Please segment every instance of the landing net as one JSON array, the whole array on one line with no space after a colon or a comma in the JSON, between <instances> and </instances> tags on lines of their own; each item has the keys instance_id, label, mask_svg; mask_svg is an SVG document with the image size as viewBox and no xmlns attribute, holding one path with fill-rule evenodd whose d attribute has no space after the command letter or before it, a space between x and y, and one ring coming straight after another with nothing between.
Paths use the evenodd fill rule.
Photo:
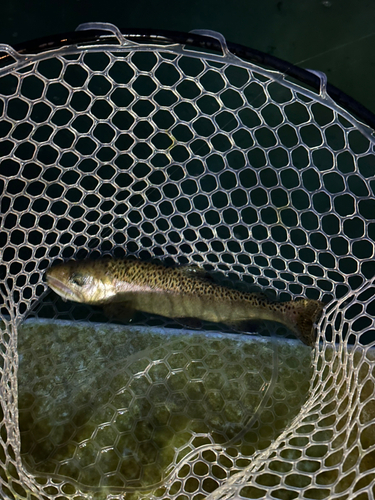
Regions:
<instances>
[{"instance_id":1,"label":"landing net","mask_svg":"<svg viewBox=\"0 0 375 500\"><path fill-rule=\"evenodd\" d=\"M245 498L294 499L373 498L375 481L374 324L375 155L373 130L330 97L324 75L311 75L320 82L318 91L286 75L291 71L281 72L236 56L217 33L201 32L189 35L150 36L143 33L124 35L112 25L83 25L75 35L21 52L1 45L0 95L1 273L2 330L1 345L0 483L3 499L164 498L183 500ZM282 300L306 297L328 303L317 329L317 341L312 351L291 340L268 342L262 337L168 329L156 322L127 328L106 324L97 310L64 302L45 290L44 272L54 261L106 254L160 259L170 264L197 264L241 286L267 291ZM93 369L86 360L97 359Z\"/></svg>"}]
</instances>

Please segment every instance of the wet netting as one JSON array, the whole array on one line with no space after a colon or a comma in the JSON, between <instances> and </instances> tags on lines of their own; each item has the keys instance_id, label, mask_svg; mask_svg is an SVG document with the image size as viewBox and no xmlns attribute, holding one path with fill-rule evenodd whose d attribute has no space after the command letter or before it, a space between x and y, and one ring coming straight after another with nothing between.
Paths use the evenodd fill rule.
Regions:
<instances>
[{"instance_id":1,"label":"wet netting","mask_svg":"<svg viewBox=\"0 0 375 500\"><path fill-rule=\"evenodd\" d=\"M264 55L226 44L222 36L214 32L172 33L123 33L109 24L82 25L76 32L16 49L0 45L0 110L1 260L0 264L1 332L0 486L3 499L111 499L166 498L185 500L244 498L295 499L374 499L375 475L375 326L374 240L375 236L375 144L370 115L327 83L324 75L296 69ZM211 329L196 332L156 317L136 319L132 324L109 323L99 309L62 301L45 286L44 271L56 261L108 255L158 259L169 264L202 266L223 281L241 289L261 290L283 301L305 296L326 303L313 349L280 335L248 335Z\"/></svg>"}]
</instances>

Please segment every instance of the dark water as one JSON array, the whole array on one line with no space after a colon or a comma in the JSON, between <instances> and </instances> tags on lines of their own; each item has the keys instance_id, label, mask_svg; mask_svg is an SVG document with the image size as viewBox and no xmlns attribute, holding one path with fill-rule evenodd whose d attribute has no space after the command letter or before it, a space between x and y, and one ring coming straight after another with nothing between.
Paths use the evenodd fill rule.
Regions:
<instances>
[{"instance_id":1,"label":"dark water","mask_svg":"<svg viewBox=\"0 0 375 500\"><path fill-rule=\"evenodd\" d=\"M111 22L121 27L166 29L181 31L189 31L195 29L209 29L221 32L230 41L258 49L305 68L320 70L326 73L330 82L375 112L375 99L373 88L375 77L375 54L373 47L375 36L374 22L375 4L372 0L297 0L266 0L262 2L239 0L235 3L224 0L213 0L182 2L175 2L171 0L127 2L104 2L100 0L93 0L89 3L78 0L68 0L52 3L46 0L37 0L31 3L27 0L2 1L0 23L0 42L14 44L36 38L74 30L80 23L92 21Z\"/></svg>"}]
</instances>

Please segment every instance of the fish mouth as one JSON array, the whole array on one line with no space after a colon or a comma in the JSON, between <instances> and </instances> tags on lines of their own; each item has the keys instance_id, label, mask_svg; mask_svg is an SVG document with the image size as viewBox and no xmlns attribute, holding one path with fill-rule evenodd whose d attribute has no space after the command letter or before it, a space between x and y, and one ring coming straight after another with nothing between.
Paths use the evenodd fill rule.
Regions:
<instances>
[{"instance_id":1,"label":"fish mouth","mask_svg":"<svg viewBox=\"0 0 375 500\"><path fill-rule=\"evenodd\" d=\"M46 276L47 284L55 293L56 293L64 299L62 300L70 300L78 302L80 302L80 300L78 296L66 285L63 282L56 278L49 275Z\"/></svg>"}]
</instances>

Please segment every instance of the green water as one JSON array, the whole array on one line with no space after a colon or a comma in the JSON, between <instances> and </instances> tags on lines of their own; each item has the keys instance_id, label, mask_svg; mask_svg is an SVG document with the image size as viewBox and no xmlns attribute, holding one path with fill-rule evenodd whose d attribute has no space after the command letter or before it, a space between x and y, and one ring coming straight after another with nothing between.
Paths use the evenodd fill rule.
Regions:
<instances>
[{"instance_id":1,"label":"green water","mask_svg":"<svg viewBox=\"0 0 375 500\"><path fill-rule=\"evenodd\" d=\"M19 414L22 460L27 469L38 477L50 476L58 481L66 478L71 486L94 492L138 491L153 488L177 474L182 474L180 464L194 455L193 450L202 447L207 457L215 449L223 450L228 458L217 466L216 477L224 477L248 465L255 451L267 448L298 413L307 397L312 370L310 361L311 349L296 341L280 341L249 336L179 331L85 323L53 322L40 320L26 322L19 332ZM212 480L212 491L218 486L218 481Z\"/></svg>"}]
</instances>

